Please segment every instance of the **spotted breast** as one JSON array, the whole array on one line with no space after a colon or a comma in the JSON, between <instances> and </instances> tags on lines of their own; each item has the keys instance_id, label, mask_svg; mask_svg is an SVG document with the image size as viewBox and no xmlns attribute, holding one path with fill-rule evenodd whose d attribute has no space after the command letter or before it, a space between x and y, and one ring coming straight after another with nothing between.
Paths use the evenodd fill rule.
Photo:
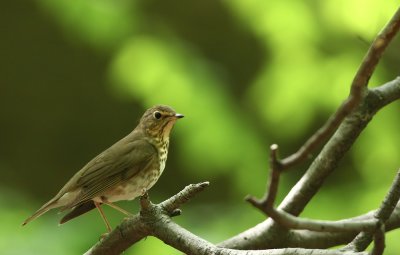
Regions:
<instances>
[{"instance_id":1,"label":"spotted breast","mask_svg":"<svg viewBox=\"0 0 400 255\"><path fill-rule=\"evenodd\" d=\"M165 168L165 166L167 158L168 152L169 140L166 140L161 142L161 147L160 145L158 150L159 156L160 168L159 170L161 175Z\"/></svg>"},{"instance_id":2,"label":"spotted breast","mask_svg":"<svg viewBox=\"0 0 400 255\"><path fill-rule=\"evenodd\" d=\"M107 198L109 202L113 202L123 200L132 200L141 195L142 195L143 191L146 191L153 187L161 175L165 168L168 153L169 139L156 139L154 142L155 147L157 148L159 164L155 168L148 171L142 171L140 172L125 183L121 184L109 192L113 195L104 194L103 197Z\"/></svg>"}]
</instances>

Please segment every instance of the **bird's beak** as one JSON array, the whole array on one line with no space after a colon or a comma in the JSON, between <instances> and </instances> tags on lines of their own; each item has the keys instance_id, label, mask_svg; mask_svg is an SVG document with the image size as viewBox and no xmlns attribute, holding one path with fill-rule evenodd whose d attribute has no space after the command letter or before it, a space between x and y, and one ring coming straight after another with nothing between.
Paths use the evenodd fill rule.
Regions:
<instances>
[{"instance_id":1,"label":"bird's beak","mask_svg":"<svg viewBox=\"0 0 400 255\"><path fill-rule=\"evenodd\" d=\"M182 114L177 113L173 116L178 119L185 117L184 116L183 114Z\"/></svg>"}]
</instances>

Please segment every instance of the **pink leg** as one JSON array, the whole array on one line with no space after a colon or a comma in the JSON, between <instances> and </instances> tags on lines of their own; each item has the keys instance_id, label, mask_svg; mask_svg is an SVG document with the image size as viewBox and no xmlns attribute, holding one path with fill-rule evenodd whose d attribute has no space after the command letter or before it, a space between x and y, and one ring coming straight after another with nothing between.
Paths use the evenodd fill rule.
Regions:
<instances>
[{"instance_id":1,"label":"pink leg","mask_svg":"<svg viewBox=\"0 0 400 255\"><path fill-rule=\"evenodd\" d=\"M132 216L133 215L129 212L123 209L118 206L114 205L113 203L109 202L103 200L103 203L115 209L128 216Z\"/></svg>"},{"instance_id":2,"label":"pink leg","mask_svg":"<svg viewBox=\"0 0 400 255\"><path fill-rule=\"evenodd\" d=\"M107 227L108 232L110 233L112 230L112 229L102 209L101 208L101 203L95 202L94 203L96 207L99 211L101 216Z\"/></svg>"}]
</instances>

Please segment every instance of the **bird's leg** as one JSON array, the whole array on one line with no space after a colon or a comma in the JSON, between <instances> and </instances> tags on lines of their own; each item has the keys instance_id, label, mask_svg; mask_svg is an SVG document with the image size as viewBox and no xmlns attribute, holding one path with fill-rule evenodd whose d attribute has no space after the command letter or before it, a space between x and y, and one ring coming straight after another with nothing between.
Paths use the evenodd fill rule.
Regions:
<instances>
[{"instance_id":1,"label":"bird's leg","mask_svg":"<svg viewBox=\"0 0 400 255\"><path fill-rule=\"evenodd\" d=\"M106 201L103 200L103 203L115 209L128 216L132 216L134 215L129 212L123 209L118 206L117 206L110 202Z\"/></svg>"},{"instance_id":2,"label":"bird's leg","mask_svg":"<svg viewBox=\"0 0 400 255\"><path fill-rule=\"evenodd\" d=\"M106 225L108 232L109 234L112 230L112 229L102 209L101 208L101 203L95 202L94 200L94 203L96 207L99 211L102 218Z\"/></svg>"}]
</instances>

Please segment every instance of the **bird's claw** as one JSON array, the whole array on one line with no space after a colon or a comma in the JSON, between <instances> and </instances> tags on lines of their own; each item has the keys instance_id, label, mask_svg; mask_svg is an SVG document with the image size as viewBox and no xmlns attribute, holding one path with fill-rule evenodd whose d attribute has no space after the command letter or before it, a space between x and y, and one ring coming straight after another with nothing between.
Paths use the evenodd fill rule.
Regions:
<instances>
[{"instance_id":1,"label":"bird's claw","mask_svg":"<svg viewBox=\"0 0 400 255\"><path fill-rule=\"evenodd\" d=\"M101 241L105 238L111 233L108 232L106 233L104 233L100 235L99 240L100 241Z\"/></svg>"},{"instance_id":2,"label":"bird's claw","mask_svg":"<svg viewBox=\"0 0 400 255\"><path fill-rule=\"evenodd\" d=\"M147 196L145 197L149 196L147 194L147 189L143 188L142 188L141 193L141 195L142 197Z\"/></svg>"}]
</instances>

